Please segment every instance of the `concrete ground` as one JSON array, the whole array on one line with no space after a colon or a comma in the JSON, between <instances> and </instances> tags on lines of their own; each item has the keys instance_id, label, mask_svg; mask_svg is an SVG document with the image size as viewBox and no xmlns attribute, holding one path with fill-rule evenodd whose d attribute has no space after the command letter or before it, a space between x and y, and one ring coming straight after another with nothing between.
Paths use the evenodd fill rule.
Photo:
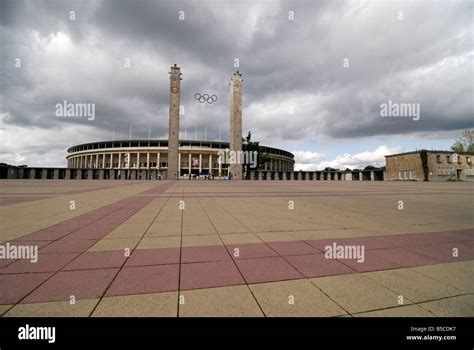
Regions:
<instances>
[{"instance_id":1,"label":"concrete ground","mask_svg":"<svg viewBox=\"0 0 474 350\"><path fill-rule=\"evenodd\" d=\"M135 181L93 181L1 180L0 185L0 246L30 246L39 248L37 263L27 259L0 259L0 315L7 316L357 316L474 316L474 184L462 183L291 181ZM357 257L345 254L332 257L326 254L328 247L364 248L364 254Z\"/></svg>"}]
</instances>

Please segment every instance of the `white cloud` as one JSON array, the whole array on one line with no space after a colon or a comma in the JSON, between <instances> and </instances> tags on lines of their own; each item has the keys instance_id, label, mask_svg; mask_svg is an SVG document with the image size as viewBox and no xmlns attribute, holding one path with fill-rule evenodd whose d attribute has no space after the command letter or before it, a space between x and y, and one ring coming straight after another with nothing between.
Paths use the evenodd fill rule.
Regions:
<instances>
[{"instance_id":1,"label":"white cloud","mask_svg":"<svg viewBox=\"0 0 474 350\"><path fill-rule=\"evenodd\" d=\"M390 147L383 145L372 151L368 151L352 154L347 153L336 156L336 158L332 160L326 160L325 155L314 152L294 151L295 157L295 170L300 171L321 170L327 167L339 169L344 169L348 168L352 169L356 168L360 169L368 165L379 166L385 166L385 156L388 155L402 152L402 146Z\"/></svg>"}]
</instances>

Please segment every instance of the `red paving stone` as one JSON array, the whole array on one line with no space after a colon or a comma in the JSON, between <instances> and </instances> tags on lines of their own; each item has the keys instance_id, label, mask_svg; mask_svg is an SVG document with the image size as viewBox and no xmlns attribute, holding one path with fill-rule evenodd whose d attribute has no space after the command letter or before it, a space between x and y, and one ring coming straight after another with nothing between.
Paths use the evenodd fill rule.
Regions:
<instances>
[{"instance_id":1,"label":"red paving stone","mask_svg":"<svg viewBox=\"0 0 474 350\"><path fill-rule=\"evenodd\" d=\"M354 260L340 260L340 261L358 272L364 272L411 267L428 265L440 263L440 261L434 259L411 251L403 248L390 248L392 249L370 250L365 252L365 259L363 263L359 263Z\"/></svg>"},{"instance_id":2,"label":"red paving stone","mask_svg":"<svg viewBox=\"0 0 474 350\"><path fill-rule=\"evenodd\" d=\"M106 294L106 296L128 295L135 294L153 293L170 291L174 291L178 290L179 269L179 264L173 265L148 266L132 267L126 267L121 270L109 289Z\"/></svg>"},{"instance_id":3,"label":"red paving stone","mask_svg":"<svg viewBox=\"0 0 474 350\"><path fill-rule=\"evenodd\" d=\"M286 256L291 255L296 255L315 254L321 252L317 248L313 247L305 242L303 241L291 241L287 242L271 242L266 244L280 255Z\"/></svg>"},{"instance_id":4,"label":"red paving stone","mask_svg":"<svg viewBox=\"0 0 474 350\"><path fill-rule=\"evenodd\" d=\"M326 246L332 246L334 242L338 245L356 245L365 246L364 250L369 250L389 248L393 248L395 246L387 241L380 239L380 237L355 237L357 238L337 239L311 240L305 241L310 245L320 250L321 252L325 252Z\"/></svg>"},{"instance_id":5,"label":"red paving stone","mask_svg":"<svg viewBox=\"0 0 474 350\"><path fill-rule=\"evenodd\" d=\"M0 304L14 304L19 302L23 298L36 288L48 278L53 274L51 273L34 273L32 274L20 274L0 275Z\"/></svg>"},{"instance_id":6,"label":"red paving stone","mask_svg":"<svg viewBox=\"0 0 474 350\"><path fill-rule=\"evenodd\" d=\"M183 264L181 266L181 290L186 290L206 288L239 285L245 284L233 261L219 261L217 262L206 262Z\"/></svg>"},{"instance_id":7,"label":"red paving stone","mask_svg":"<svg viewBox=\"0 0 474 350\"><path fill-rule=\"evenodd\" d=\"M5 267L0 269L0 274L30 273L49 272L55 272L60 270L64 266L76 257L79 254L75 253L45 254L44 255L38 252L38 260L35 264L28 259L24 259L18 260L11 264Z\"/></svg>"},{"instance_id":8,"label":"red paving stone","mask_svg":"<svg viewBox=\"0 0 474 350\"><path fill-rule=\"evenodd\" d=\"M63 270L84 270L99 269L116 268L120 267L125 263L126 259L124 251L104 251L102 252L86 252L77 257L76 259L64 267Z\"/></svg>"},{"instance_id":9,"label":"red paving stone","mask_svg":"<svg viewBox=\"0 0 474 350\"><path fill-rule=\"evenodd\" d=\"M0 198L0 207L3 206L13 205L18 204L36 201L44 199L53 198L50 196L31 196L29 197L8 197Z\"/></svg>"},{"instance_id":10,"label":"red paving stone","mask_svg":"<svg viewBox=\"0 0 474 350\"><path fill-rule=\"evenodd\" d=\"M126 262L125 267L134 266L161 265L172 264L178 264L179 262L180 248L163 248L161 249L146 249L134 250L131 255Z\"/></svg>"},{"instance_id":11,"label":"red paving stone","mask_svg":"<svg viewBox=\"0 0 474 350\"><path fill-rule=\"evenodd\" d=\"M441 262L450 262L470 260L474 260L474 244L470 242L465 242L449 243L441 244L419 247L406 248L411 251L437 260ZM458 256L453 256L453 250L455 247L457 250Z\"/></svg>"},{"instance_id":12,"label":"red paving stone","mask_svg":"<svg viewBox=\"0 0 474 350\"><path fill-rule=\"evenodd\" d=\"M97 242L96 240L65 240L61 239L50 244L45 247L40 249L40 254L63 253L81 253L87 250Z\"/></svg>"},{"instance_id":13,"label":"red paving stone","mask_svg":"<svg viewBox=\"0 0 474 350\"><path fill-rule=\"evenodd\" d=\"M184 263L199 262L214 261L231 260L229 254L224 246L201 246L197 247L183 247L182 249L181 262Z\"/></svg>"},{"instance_id":14,"label":"red paving stone","mask_svg":"<svg viewBox=\"0 0 474 350\"><path fill-rule=\"evenodd\" d=\"M21 303L34 303L52 301L70 300L72 294L76 300L82 299L97 298L101 297L108 286L118 271L117 267L116 269L91 270L83 271L62 271L56 274L25 298Z\"/></svg>"},{"instance_id":15,"label":"red paving stone","mask_svg":"<svg viewBox=\"0 0 474 350\"><path fill-rule=\"evenodd\" d=\"M304 277L293 267L281 257L268 257L266 258L260 258L236 260L238 266L247 283L258 283L299 279Z\"/></svg>"},{"instance_id":16,"label":"red paving stone","mask_svg":"<svg viewBox=\"0 0 474 350\"><path fill-rule=\"evenodd\" d=\"M235 244L226 246L231 255L233 259L237 260L242 259L246 259L268 257L273 257L279 255L268 246L264 243L247 243L245 244ZM238 256L236 256L236 250L234 249L238 249Z\"/></svg>"},{"instance_id":17,"label":"red paving stone","mask_svg":"<svg viewBox=\"0 0 474 350\"><path fill-rule=\"evenodd\" d=\"M41 246L38 264L32 264L28 261L0 261L0 280L4 286L14 284L16 288L3 288L0 292L0 303L12 303L17 302L51 275L37 272L58 272L26 298L24 302L69 300L70 295L75 295L77 299L101 296L112 281L106 295L122 295L148 293L178 290L179 282L182 290L268 282L333 275L427 265L457 260L452 258L452 247L459 247L460 260L474 260L474 229L443 232L320 240L239 244L220 246L182 247L181 252L181 282L179 276L180 248L168 248L135 250L127 260L123 251L85 252L92 245L173 185L169 183L142 192L153 196L146 197L134 196L100 208L53 226L24 236L13 242L24 244L36 244ZM337 260L325 259L323 252L326 245L363 245L365 249L365 261L361 264L354 260ZM234 248L239 248L239 257L234 256ZM125 267L114 277L125 261Z\"/></svg>"},{"instance_id":18,"label":"red paving stone","mask_svg":"<svg viewBox=\"0 0 474 350\"><path fill-rule=\"evenodd\" d=\"M323 254L313 254L309 255L289 256L285 259L305 277L307 278L336 275L354 273L354 270L353 270L340 262L334 259L326 259Z\"/></svg>"}]
</instances>

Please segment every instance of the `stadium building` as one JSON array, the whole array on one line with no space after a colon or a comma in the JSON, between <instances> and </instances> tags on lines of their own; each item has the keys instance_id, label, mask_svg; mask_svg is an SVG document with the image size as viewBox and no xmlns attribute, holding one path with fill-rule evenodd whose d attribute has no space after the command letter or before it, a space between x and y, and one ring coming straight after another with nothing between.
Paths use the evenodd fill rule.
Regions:
<instances>
[{"instance_id":1,"label":"stadium building","mask_svg":"<svg viewBox=\"0 0 474 350\"><path fill-rule=\"evenodd\" d=\"M74 170L89 170L85 173L96 179L100 178L111 179L152 179L167 178L168 162L168 140L118 140L89 143L74 146L69 148L67 158L68 169ZM180 177L189 177L189 175L209 175L215 178L222 178L229 175L229 166L218 161L219 153L229 149L229 142L211 141L179 140L179 150L178 173ZM271 147L261 146L261 152L267 154L270 160L264 166L262 170L274 172L292 172L294 168L294 155L287 151Z\"/></svg>"}]
</instances>

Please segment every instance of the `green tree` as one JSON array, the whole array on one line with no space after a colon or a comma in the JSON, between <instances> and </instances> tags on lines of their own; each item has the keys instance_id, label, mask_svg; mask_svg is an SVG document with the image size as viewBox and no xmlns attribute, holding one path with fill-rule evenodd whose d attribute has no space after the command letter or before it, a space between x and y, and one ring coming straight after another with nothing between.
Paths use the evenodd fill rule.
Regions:
<instances>
[{"instance_id":1,"label":"green tree","mask_svg":"<svg viewBox=\"0 0 474 350\"><path fill-rule=\"evenodd\" d=\"M456 139L455 143L451 146L451 150L455 152L461 153L464 152L470 153L474 153L474 130L465 130L462 135L462 136Z\"/></svg>"},{"instance_id":2,"label":"green tree","mask_svg":"<svg viewBox=\"0 0 474 350\"><path fill-rule=\"evenodd\" d=\"M242 145L242 150L245 152L252 152L256 151L257 153L256 165L255 168L250 168L250 164L243 164L243 170L245 174L245 179L250 180L250 170L260 170L264 168L265 164L271 160L269 154L265 152L263 147L259 145L259 141L252 141L252 135L250 130L247 136L242 139L243 144Z\"/></svg>"},{"instance_id":3,"label":"green tree","mask_svg":"<svg viewBox=\"0 0 474 350\"><path fill-rule=\"evenodd\" d=\"M364 168L365 171L370 170L378 170L380 169L371 165L369 165Z\"/></svg>"}]
</instances>

